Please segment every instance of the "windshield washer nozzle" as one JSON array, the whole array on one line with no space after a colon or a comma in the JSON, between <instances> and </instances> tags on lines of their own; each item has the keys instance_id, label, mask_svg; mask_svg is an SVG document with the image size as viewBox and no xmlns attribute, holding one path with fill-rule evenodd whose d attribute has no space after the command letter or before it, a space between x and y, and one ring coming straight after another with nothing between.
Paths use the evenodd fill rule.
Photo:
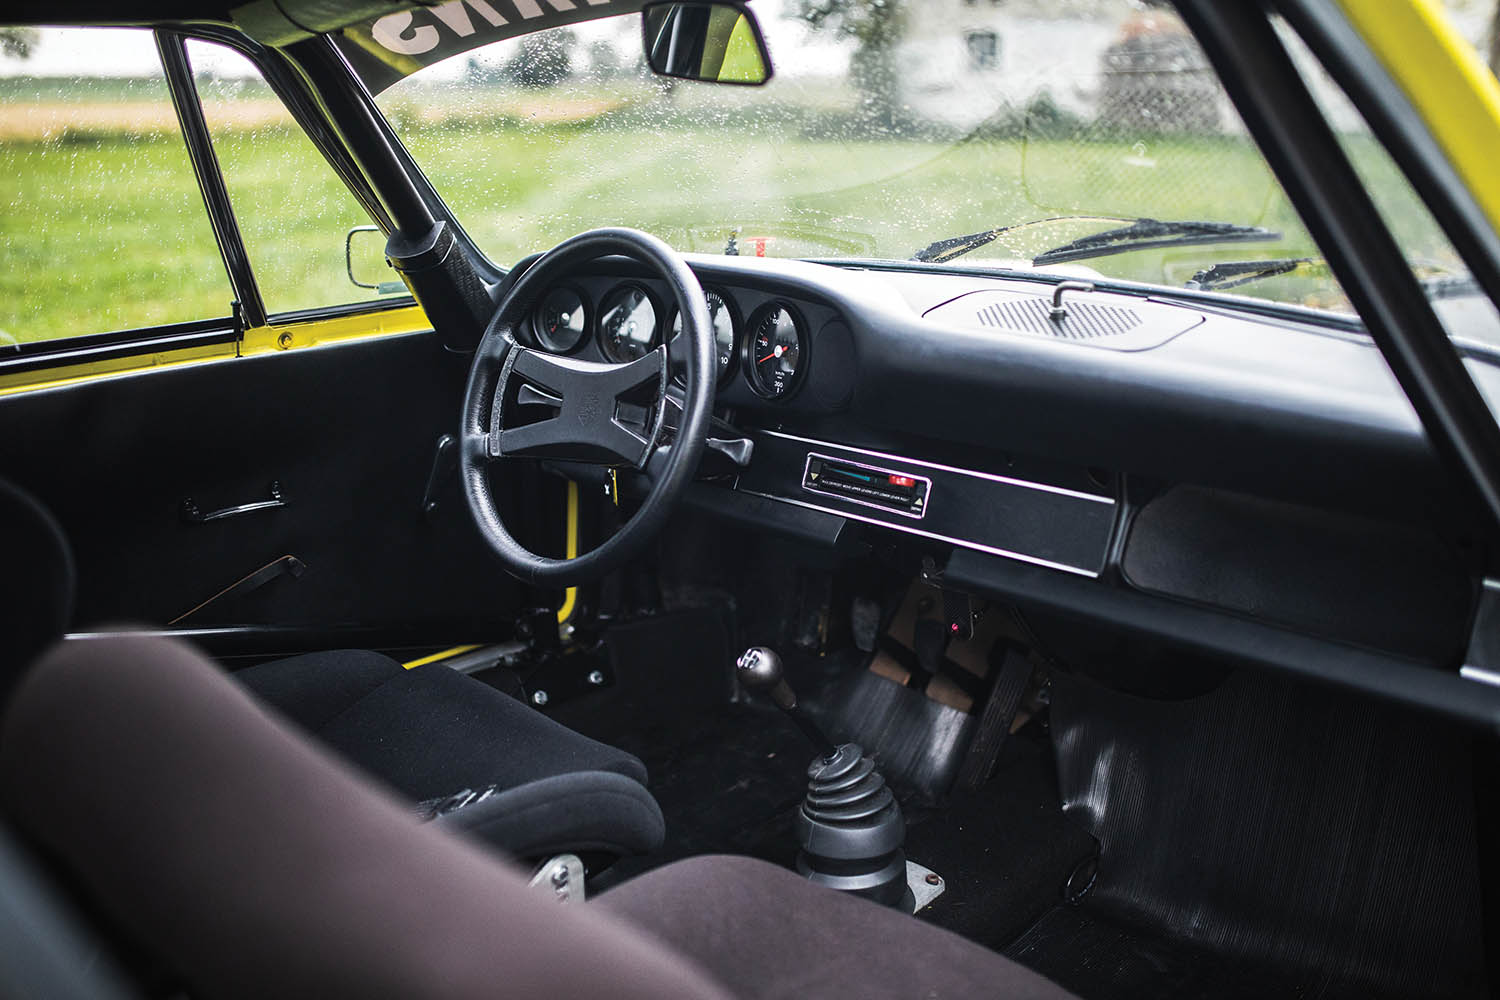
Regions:
<instances>
[{"instance_id":1,"label":"windshield washer nozzle","mask_svg":"<svg viewBox=\"0 0 1500 1000\"><path fill-rule=\"evenodd\" d=\"M1073 280L1066 280L1060 282L1054 287L1049 314L1052 321L1060 321L1067 317L1067 309L1063 301L1063 294L1069 291L1086 292L1093 292L1095 287L1092 282Z\"/></svg>"}]
</instances>

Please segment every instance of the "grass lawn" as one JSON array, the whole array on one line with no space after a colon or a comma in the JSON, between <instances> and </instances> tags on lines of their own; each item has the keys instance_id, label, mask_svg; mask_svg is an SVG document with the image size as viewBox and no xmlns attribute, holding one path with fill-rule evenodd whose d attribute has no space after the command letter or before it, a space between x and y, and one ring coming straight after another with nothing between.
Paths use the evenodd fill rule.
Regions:
<instances>
[{"instance_id":1,"label":"grass lawn","mask_svg":"<svg viewBox=\"0 0 1500 1000\"><path fill-rule=\"evenodd\" d=\"M1138 142L974 140L943 146L907 141L815 138L780 126L773 117L696 128L603 115L589 123L501 120L478 126L412 123L405 136L415 156L482 247L501 264L595 225L631 225L657 233L682 250L720 252L732 228L746 237L767 237L772 255L906 257L930 241L1029 219L1080 213L1230 221L1267 226L1285 233L1280 243L1188 248L1121 255L1088 263L1113 277L1178 284L1216 260L1317 253L1254 149L1241 139L1143 139ZM230 292L180 139L173 131L133 138L76 130L48 139L0 138L0 339L34 340L228 314ZM344 277L343 233L367 220L299 132L260 125L220 129L218 150L263 293L273 312L364 298ZM972 257L1022 259L1103 226L1052 223L1003 238ZM1327 281L1296 286L1266 282L1243 291L1314 302L1329 300ZM1418 255L1441 256L1442 246L1414 246L1426 237L1420 217L1403 210L1394 221Z\"/></svg>"}]
</instances>

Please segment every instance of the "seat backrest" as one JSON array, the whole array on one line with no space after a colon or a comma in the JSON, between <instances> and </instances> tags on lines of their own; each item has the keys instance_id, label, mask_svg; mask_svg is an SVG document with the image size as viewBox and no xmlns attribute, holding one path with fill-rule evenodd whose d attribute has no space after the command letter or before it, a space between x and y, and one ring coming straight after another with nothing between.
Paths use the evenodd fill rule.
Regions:
<instances>
[{"instance_id":1,"label":"seat backrest","mask_svg":"<svg viewBox=\"0 0 1500 1000\"><path fill-rule=\"evenodd\" d=\"M16 485L0 478L0 586L0 706L22 672L43 649L62 635L72 617L76 581L72 551L58 522L40 501Z\"/></svg>"},{"instance_id":2,"label":"seat backrest","mask_svg":"<svg viewBox=\"0 0 1500 1000\"><path fill-rule=\"evenodd\" d=\"M17 688L0 729L0 800L8 816L67 870L94 904L184 977L194 994L233 997L389 996L446 998L513 997L717 998L726 996L694 963L608 914L585 905L561 906L530 886L525 873L416 816L258 706L208 661L183 644L143 636L63 643L49 652Z\"/></svg>"}]
</instances>

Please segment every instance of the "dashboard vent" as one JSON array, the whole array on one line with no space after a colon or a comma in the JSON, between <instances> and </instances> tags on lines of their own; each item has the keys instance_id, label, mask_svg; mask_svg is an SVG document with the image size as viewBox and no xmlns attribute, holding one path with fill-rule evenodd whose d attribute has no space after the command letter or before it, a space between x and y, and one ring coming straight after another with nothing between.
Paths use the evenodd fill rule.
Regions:
<instances>
[{"instance_id":1,"label":"dashboard vent","mask_svg":"<svg viewBox=\"0 0 1500 1000\"><path fill-rule=\"evenodd\" d=\"M1013 334L1043 337L1125 352L1154 348L1204 321L1204 315L1186 307L1110 292L1073 292L1066 295L1067 316L1055 321L1050 316L1050 295L1038 295L1034 290L1018 291L1011 287L968 292L926 311L924 318L958 327Z\"/></svg>"},{"instance_id":2,"label":"dashboard vent","mask_svg":"<svg viewBox=\"0 0 1500 1000\"><path fill-rule=\"evenodd\" d=\"M1050 315L1050 302L1046 298L1020 297L1008 302L997 302L986 305L979 309L977 316L980 325L1028 333L1048 335L1078 340L1128 333L1141 325L1140 316L1134 309L1108 305L1101 305L1076 300L1082 296L1074 296L1067 304L1067 314L1062 320L1053 320Z\"/></svg>"}]
</instances>

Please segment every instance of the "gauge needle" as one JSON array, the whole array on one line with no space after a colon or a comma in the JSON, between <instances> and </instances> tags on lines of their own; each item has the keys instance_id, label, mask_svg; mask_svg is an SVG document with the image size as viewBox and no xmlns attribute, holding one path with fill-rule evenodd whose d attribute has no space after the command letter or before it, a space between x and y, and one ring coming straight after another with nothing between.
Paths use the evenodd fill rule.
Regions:
<instances>
[{"instance_id":1,"label":"gauge needle","mask_svg":"<svg viewBox=\"0 0 1500 1000\"><path fill-rule=\"evenodd\" d=\"M771 354L757 361L756 364L760 364L781 356L785 349L785 345L777 345Z\"/></svg>"}]
</instances>

